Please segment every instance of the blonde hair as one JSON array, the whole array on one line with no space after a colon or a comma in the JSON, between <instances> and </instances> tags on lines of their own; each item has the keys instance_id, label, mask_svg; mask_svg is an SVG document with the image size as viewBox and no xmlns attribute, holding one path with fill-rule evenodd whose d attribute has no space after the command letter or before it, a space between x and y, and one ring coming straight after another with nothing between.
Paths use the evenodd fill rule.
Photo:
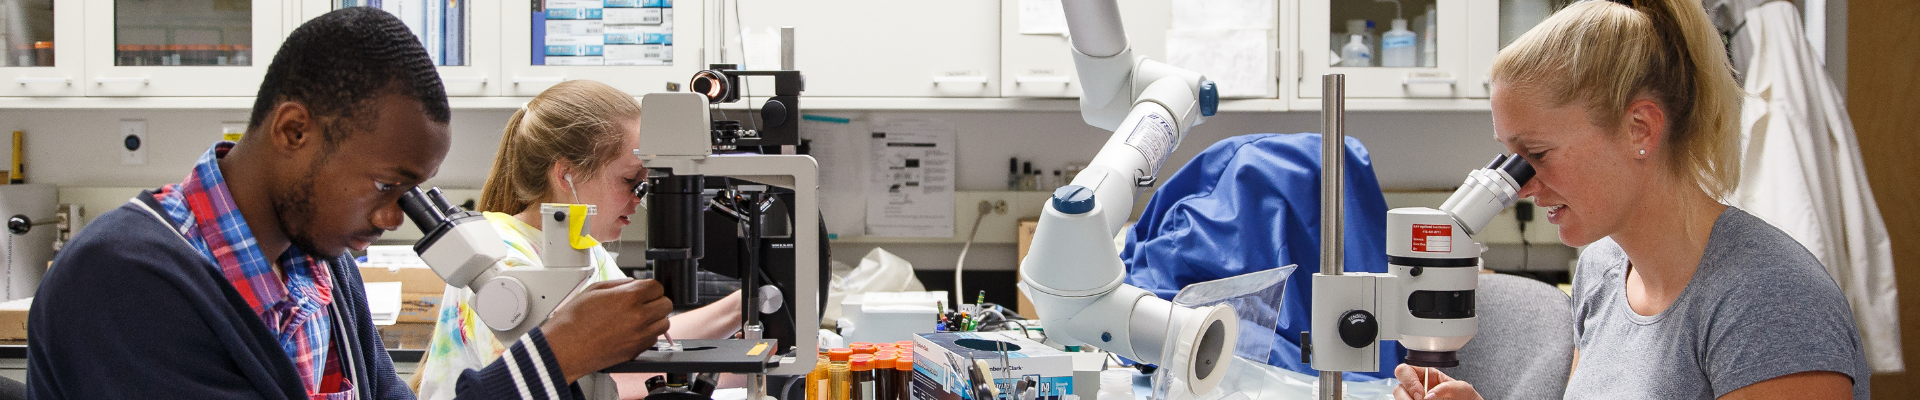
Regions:
<instances>
[{"instance_id":1,"label":"blonde hair","mask_svg":"<svg viewBox=\"0 0 1920 400\"><path fill-rule=\"evenodd\" d=\"M602 82L575 80L560 83L542 92L513 114L504 131L494 164L483 187L478 207L482 211L516 214L544 198L551 189L547 174L555 163L565 161L572 165L574 176L591 176L630 149L621 148L628 125L640 116L640 104L631 96Z\"/></svg>"},{"instance_id":2,"label":"blonde hair","mask_svg":"<svg viewBox=\"0 0 1920 400\"><path fill-rule=\"evenodd\" d=\"M1541 95L1557 107L1582 99L1588 100L1590 121L1598 125L1615 128L1629 103L1642 96L1651 97L1666 115L1669 127L1664 145L1670 148L1665 160L1674 172L1692 180L1711 196L1722 200L1734 190L1739 181L1738 118L1741 89L1734 80L1722 40L1709 21L1701 4L1694 0L1635 0L1631 6L1608 1L1585 1L1566 7L1520 37L1498 54L1491 69L1491 82Z\"/></svg>"}]
</instances>

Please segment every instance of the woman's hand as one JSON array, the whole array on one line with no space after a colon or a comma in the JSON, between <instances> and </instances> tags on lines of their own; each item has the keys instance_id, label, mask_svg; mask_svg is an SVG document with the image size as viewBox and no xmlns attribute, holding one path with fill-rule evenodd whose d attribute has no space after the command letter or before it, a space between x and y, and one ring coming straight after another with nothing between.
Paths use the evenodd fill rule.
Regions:
<instances>
[{"instance_id":1,"label":"woman's hand","mask_svg":"<svg viewBox=\"0 0 1920 400\"><path fill-rule=\"evenodd\" d=\"M1453 379L1434 368L1413 367L1404 363L1395 368L1395 376L1402 383L1394 389L1394 399L1399 400L1419 400L1434 399L1457 400L1480 400L1480 396L1469 383Z\"/></svg>"}]
</instances>

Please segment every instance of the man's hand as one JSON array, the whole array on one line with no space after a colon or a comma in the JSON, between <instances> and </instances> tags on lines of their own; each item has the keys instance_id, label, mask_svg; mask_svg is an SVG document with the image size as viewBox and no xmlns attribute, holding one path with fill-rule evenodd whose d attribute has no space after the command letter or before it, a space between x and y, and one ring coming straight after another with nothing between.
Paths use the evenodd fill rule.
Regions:
<instances>
[{"instance_id":1,"label":"man's hand","mask_svg":"<svg viewBox=\"0 0 1920 400\"><path fill-rule=\"evenodd\" d=\"M1394 389L1394 399L1401 400L1451 399L1468 400L1478 400L1482 398L1468 382L1456 380L1433 368L1424 368L1401 364L1395 368L1395 377L1402 383Z\"/></svg>"},{"instance_id":2,"label":"man's hand","mask_svg":"<svg viewBox=\"0 0 1920 400\"><path fill-rule=\"evenodd\" d=\"M590 284L558 309L540 328L568 384L583 376L631 359L641 352L652 347L658 337L667 331L670 325L668 316L672 310L672 303L664 297L664 288L657 282L650 280L618 279Z\"/></svg>"}]
</instances>

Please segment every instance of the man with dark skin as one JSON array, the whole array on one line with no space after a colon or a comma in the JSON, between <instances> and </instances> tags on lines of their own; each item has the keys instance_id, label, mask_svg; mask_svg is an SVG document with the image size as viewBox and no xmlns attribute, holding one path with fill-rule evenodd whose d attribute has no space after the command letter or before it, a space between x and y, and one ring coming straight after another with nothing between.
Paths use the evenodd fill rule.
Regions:
<instances>
[{"instance_id":1,"label":"man with dark skin","mask_svg":"<svg viewBox=\"0 0 1920 400\"><path fill-rule=\"evenodd\" d=\"M233 197L265 254L278 254L299 242L313 247L315 254L346 254L348 249L362 251L385 232L397 229L405 220L397 202L400 195L435 175L451 144L449 125L427 120L418 102L398 94L388 94L375 102L378 112L373 132L348 136L332 154L323 154L316 123L306 107L296 102L279 103L262 135L249 134L219 162L230 183ZM656 337L667 330L671 303L663 297L663 287L653 280L622 279L590 285L541 326L568 382L628 359L653 345ZM656 315L660 318L605 318L616 315ZM636 332L629 335L594 335L593 332Z\"/></svg>"},{"instance_id":2,"label":"man with dark skin","mask_svg":"<svg viewBox=\"0 0 1920 400\"><path fill-rule=\"evenodd\" d=\"M435 175L451 147L450 112L438 76L424 50L399 20L379 10L356 6L316 18L290 34L269 69L247 131L239 143L217 143L201 157L185 181L139 194L120 208L101 214L56 257L30 309L27 384L29 398L320 398L409 399L415 395L399 380L371 322L358 271L348 250L361 250L404 222L399 196ZM484 369L462 372L457 387L459 398L578 398L578 378L634 357L667 330L671 305L655 281L623 279L590 284Z\"/></svg>"}]
</instances>

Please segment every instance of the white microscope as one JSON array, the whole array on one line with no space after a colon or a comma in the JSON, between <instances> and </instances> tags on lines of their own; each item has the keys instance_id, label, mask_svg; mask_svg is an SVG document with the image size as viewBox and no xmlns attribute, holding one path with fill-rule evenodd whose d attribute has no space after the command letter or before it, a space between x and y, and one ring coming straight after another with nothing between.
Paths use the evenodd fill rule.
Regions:
<instances>
[{"instance_id":1,"label":"white microscope","mask_svg":"<svg viewBox=\"0 0 1920 400\"><path fill-rule=\"evenodd\" d=\"M1115 0L1064 0L1075 65L1082 84L1081 111L1086 123L1114 132L1090 164L1068 185L1057 189L1041 215L1028 256L1020 263L1020 287L1033 303L1052 340L1067 345L1087 345L1144 363L1166 365L1161 355L1169 343L1194 343L1186 353L1177 355L1194 367L1178 372L1193 393L1208 393L1225 375L1226 363L1233 355L1239 321L1230 307L1216 306L1195 309L1178 306L1137 287L1122 283L1126 270L1111 239L1125 225L1138 192L1153 184L1159 169L1187 132L1217 110L1218 96L1212 82L1199 73L1133 55L1127 42Z\"/></svg>"},{"instance_id":2,"label":"white microscope","mask_svg":"<svg viewBox=\"0 0 1920 400\"><path fill-rule=\"evenodd\" d=\"M473 308L483 322L501 342L511 342L546 320L548 315L592 273L589 250L599 243L589 235L589 217L595 213L593 205L541 203L543 242L540 267L503 268L502 261L509 253L502 239L483 215L450 205L438 188L426 192L417 187L402 196L401 205L404 212L424 234L413 248L435 273L451 286L474 290Z\"/></svg>"},{"instance_id":3,"label":"white microscope","mask_svg":"<svg viewBox=\"0 0 1920 400\"><path fill-rule=\"evenodd\" d=\"M1499 155L1485 168L1470 171L1467 180L1438 208L1399 208L1388 211L1386 230L1389 273L1343 273L1342 240L1323 240L1321 273L1314 274L1311 321L1302 355L1319 374L1320 399L1343 399L1342 371L1379 371L1378 340L1398 340L1408 351L1406 364L1424 367L1452 367L1460 364L1456 354L1477 332L1474 299L1480 268L1480 244L1471 237L1520 199L1519 190L1534 176L1533 168L1519 155ZM1329 75L1323 78L1323 128L1322 221L1342 221L1342 205L1344 153L1335 145L1344 142L1344 75ZM1341 225L1322 223L1322 238L1342 238Z\"/></svg>"}]
</instances>

